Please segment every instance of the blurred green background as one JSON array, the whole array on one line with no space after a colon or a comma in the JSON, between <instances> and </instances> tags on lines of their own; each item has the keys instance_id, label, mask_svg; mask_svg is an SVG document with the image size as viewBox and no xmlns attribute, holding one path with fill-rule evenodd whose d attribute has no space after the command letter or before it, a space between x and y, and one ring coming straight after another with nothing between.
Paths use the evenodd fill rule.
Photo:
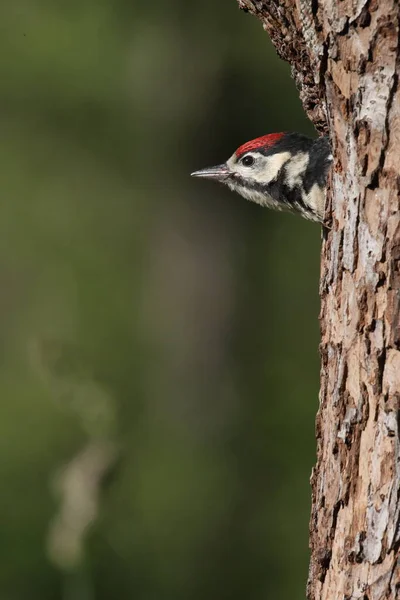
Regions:
<instances>
[{"instance_id":1,"label":"blurred green background","mask_svg":"<svg viewBox=\"0 0 400 600\"><path fill-rule=\"evenodd\" d=\"M225 160L240 143L271 131L298 130L312 135L287 65L279 61L258 20L239 11L235 0L157 0L11 1L0 7L0 144L1 168L0 243L0 487L0 600L166 600L303 598L308 564L309 477L314 459L314 424L318 387L318 285L320 230L314 223L264 210L209 182L189 179L190 171Z\"/></svg>"}]
</instances>

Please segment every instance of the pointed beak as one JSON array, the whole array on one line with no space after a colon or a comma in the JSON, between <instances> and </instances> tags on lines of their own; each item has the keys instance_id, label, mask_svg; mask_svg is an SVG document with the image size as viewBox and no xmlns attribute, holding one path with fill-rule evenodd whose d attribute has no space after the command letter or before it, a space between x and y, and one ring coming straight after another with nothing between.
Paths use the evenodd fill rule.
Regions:
<instances>
[{"instance_id":1,"label":"pointed beak","mask_svg":"<svg viewBox=\"0 0 400 600\"><path fill-rule=\"evenodd\" d=\"M225 163L223 164L212 167L205 168L191 173L191 177L199 177L204 178L213 179L217 181L223 181L230 175L230 171Z\"/></svg>"}]
</instances>

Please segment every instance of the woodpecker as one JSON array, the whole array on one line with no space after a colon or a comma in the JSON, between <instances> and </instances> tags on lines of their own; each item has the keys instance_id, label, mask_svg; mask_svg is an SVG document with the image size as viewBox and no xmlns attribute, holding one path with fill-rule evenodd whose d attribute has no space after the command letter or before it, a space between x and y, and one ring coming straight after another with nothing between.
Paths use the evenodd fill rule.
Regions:
<instances>
[{"instance_id":1,"label":"woodpecker","mask_svg":"<svg viewBox=\"0 0 400 600\"><path fill-rule=\"evenodd\" d=\"M226 184L231 190L235 191L248 200L276 210L296 213L309 220L320 223L324 222L324 212L327 176L333 159L329 142L326 136L314 140L298 133L273 133L255 139L240 146L226 163L192 172L191 176L211 179Z\"/></svg>"}]
</instances>

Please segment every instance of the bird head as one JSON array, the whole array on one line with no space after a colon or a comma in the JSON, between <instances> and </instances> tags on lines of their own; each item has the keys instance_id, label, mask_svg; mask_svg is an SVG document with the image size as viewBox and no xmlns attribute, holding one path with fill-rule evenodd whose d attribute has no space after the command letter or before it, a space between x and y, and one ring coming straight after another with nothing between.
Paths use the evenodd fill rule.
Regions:
<instances>
[{"instance_id":1,"label":"bird head","mask_svg":"<svg viewBox=\"0 0 400 600\"><path fill-rule=\"evenodd\" d=\"M248 198L248 191L253 188L257 189L261 186L265 186L276 179L285 162L290 159L290 154L279 142L285 137L285 133L277 133L263 136L250 141L240 146L225 163L193 172L191 176L215 180L224 184Z\"/></svg>"},{"instance_id":2,"label":"bird head","mask_svg":"<svg viewBox=\"0 0 400 600\"><path fill-rule=\"evenodd\" d=\"M320 169L318 163L318 153L321 157L330 151L328 142L324 143L323 152L315 145L315 141L299 133L273 133L252 140L240 146L225 163L193 172L192 176L214 180L223 183L247 199L262 205L278 210L300 211L305 216L314 220L314 216L306 214L309 212L308 203L307 179L310 169L316 162L316 167L310 175L317 174ZM312 209L318 212L316 220L320 220L321 208ZM323 196L318 202L323 204Z\"/></svg>"}]
</instances>

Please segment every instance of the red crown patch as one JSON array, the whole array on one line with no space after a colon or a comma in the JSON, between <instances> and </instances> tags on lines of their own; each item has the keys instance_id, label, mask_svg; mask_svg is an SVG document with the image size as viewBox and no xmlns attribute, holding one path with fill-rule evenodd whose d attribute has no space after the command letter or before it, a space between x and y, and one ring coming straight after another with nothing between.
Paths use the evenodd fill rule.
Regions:
<instances>
[{"instance_id":1,"label":"red crown patch","mask_svg":"<svg viewBox=\"0 0 400 600\"><path fill-rule=\"evenodd\" d=\"M254 150L261 147L270 147L274 145L279 139L281 139L284 133L275 133L273 134L268 134L255 139L248 142L242 145L237 149L235 153L238 158L247 152Z\"/></svg>"}]
</instances>

